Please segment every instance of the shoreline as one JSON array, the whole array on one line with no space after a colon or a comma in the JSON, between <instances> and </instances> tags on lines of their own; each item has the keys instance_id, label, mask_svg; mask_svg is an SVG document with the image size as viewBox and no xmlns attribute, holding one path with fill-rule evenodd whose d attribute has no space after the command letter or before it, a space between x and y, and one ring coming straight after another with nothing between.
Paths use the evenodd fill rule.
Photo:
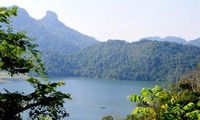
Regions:
<instances>
[{"instance_id":1,"label":"shoreline","mask_svg":"<svg viewBox=\"0 0 200 120\"><path fill-rule=\"evenodd\" d=\"M0 78L0 83L10 82L11 81L7 80Z\"/></svg>"},{"instance_id":2,"label":"shoreline","mask_svg":"<svg viewBox=\"0 0 200 120\"><path fill-rule=\"evenodd\" d=\"M26 75L21 74L17 75L13 75L13 76L10 75L6 72L0 72L0 83L11 82L11 81L7 79L18 78L24 78L25 79L29 77Z\"/></svg>"}]
</instances>

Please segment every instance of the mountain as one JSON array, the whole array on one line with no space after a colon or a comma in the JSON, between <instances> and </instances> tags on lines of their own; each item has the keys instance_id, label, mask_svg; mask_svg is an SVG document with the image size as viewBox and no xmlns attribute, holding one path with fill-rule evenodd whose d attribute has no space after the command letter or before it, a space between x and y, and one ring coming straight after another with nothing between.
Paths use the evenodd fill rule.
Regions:
<instances>
[{"instance_id":1,"label":"mountain","mask_svg":"<svg viewBox=\"0 0 200 120\"><path fill-rule=\"evenodd\" d=\"M151 40L163 41L174 42L183 44L187 44L187 41L185 39L178 37L172 36L168 36L164 38L162 38L157 36L155 37L146 37L142 39L146 39Z\"/></svg>"},{"instance_id":2,"label":"mountain","mask_svg":"<svg viewBox=\"0 0 200 120\"><path fill-rule=\"evenodd\" d=\"M154 41L146 40L142 40L138 42L133 42L131 43L119 40L109 40L106 42L99 42L94 38L83 34L73 29L68 27L58 19L58 17L55 12L47 11L45 16L41 19L37 20L33 18L28 14L26 10L19 8L18 17L12 18L13 22L14 31L21 31L25 30L30 37L36 39L35 43L39 44L39 49L43 52L42 56L47 72L51 76L56 76L60 75L67 76L71 76L92 77L110 79L139 80L158 80L162 81L167 80L176 80L183 74L191 70L196 68L200 60L200 47L194 46L198 44L200 39L197 39L188 43L184 39L176 37L168 37L164 38L156 37L147 38ZM185 45L185 42L190 45Z\"/></svg>"},{"instance_id":3,"label":"mountain","mask_svg":"<svg viewBox=\"0 0 200 120\"><path fill-rule=\"evenodd\" d=\"M86 48L65 58L61 58L57 56L55 56L48 62L52 66L48 69L48 73L52 75L78 76L85 77L91 77L109 79L135 80L158 80L162 81L169 80L169 81L176 80L183 74L193 69L195 69L200 61L200 48L195 46L189 45L185 45L176 43L155 41L143 40L136 42L129 43L124 41L118 40L110 40L106 42L102 42ZM59 60L60 65L54 62Z\"/></svg>"},{"instance_id":4,"label":"mountain","mask_svg":"<svg viewBox=\"0 0 200 120\"><path fill-rule=\"evenodd\" d=\"M184 39L179 37L172 36L168 36L164 38L161 40L163 41L173 42L185 44L188 42Z\"/></svg>"},{"instance_id":5,"label":"mountain","mask_svg":"<svg viewBox=\"0 0 200 120\"><path fill-rule=\"evenodd\" d=\"M193 45L198 46L200 47L200 38L197 39L189 41L189 44Z\"/></svg>"},{"instance_id":6,"label":"mountain","mask_svg":"<svg viewBox=\"0 0 200 120\"><path fill-rule=\"evenodd\" d=\"M164 38L158 37L160 36L157 36L153 37L145 37L141 39L153 40L154 42L154 40L158 41L162 41L175 42L181 44L186 44L190 45L199 46L200 48L200 38L193 40L186 41L185 39L179 37L173 36L168 36Z\"/></svg>"},{"instance_id":7,"label":"mountain","mask_svg":"<svg viewBox=\"0 0 200 120\"><path fill-rule=\"evenodd\" d=\"M41 19L37 20L31 17L30 16L25 9L19 8L18 11L18 16L13 18L12 18L14 30L17 31L26 31L29 37L37 39L36 40L35 42L39 45L39 49L43 51L43 52L50 51L58 54L67 55L80 50L81 49L94 44L98 43L98 41L94 38L83 34L73 29L66 26L65 25L65 24L58 20L58 16L54 12L50 11L47 11L45 16Z\"/></svg>"},{"instance_id":8,"label":"mountain","mask_svg":"<svg viewBox=\"0 0 200 120\"><path fill-rule=\"evenodd\" d=\"M157 36L152 36L154 37L145 37L141 39L143 40L144 39L149 40L156 41L154 40L159 41L163 41L161 37Z\"/></svg>"}]
</instances>

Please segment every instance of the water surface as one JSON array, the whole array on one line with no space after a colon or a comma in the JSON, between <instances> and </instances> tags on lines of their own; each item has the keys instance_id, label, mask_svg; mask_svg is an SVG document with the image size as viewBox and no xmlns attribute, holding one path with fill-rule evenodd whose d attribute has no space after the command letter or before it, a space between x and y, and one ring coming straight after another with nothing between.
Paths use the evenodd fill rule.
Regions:
<instances>
[{"instance_id":1,"label":"water surface","mask_svg":"<svg viewBox=\"0 0 200 120\"><path fill-rule=\"evenodd\" d=\"M67 110L70 114L70 117L64 119L71 120L101 120L103 116L112 114L110 115L124 116L124 117L131 112L135 106L135 103L131 103L127 98L127 96L133 93L135 93L139 94L140 90L144 87L151 88L156 84L158 84L158 83L151 81L138 81L112 80L108 80L89 78L72 77L70 78L52 78L49 80L54 81L59 81L61 80L66 82L65 86L58 88L63 92L69 93L71 94L73 99L71 100L66 100L65 106ZM0 91L2 92L4 87L5 88L11 92L17 90L21 92L29 93L33 90L31 86L26 82L23 80L18 80L20 79L16 80L11 81L13 82L4 83L0 83Z\"/></svg>"}]
</instances>

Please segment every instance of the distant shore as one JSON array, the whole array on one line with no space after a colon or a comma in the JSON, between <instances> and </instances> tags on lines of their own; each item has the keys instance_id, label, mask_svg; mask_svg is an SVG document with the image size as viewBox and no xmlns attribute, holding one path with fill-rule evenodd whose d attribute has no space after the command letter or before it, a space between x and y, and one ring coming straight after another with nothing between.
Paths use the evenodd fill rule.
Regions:
<instances>
[{"instance_id":1,"label":"distant shore","mask_svg":"<svg viewBox=\"0 0 200 120\"><path fill-rule=\"evenodd\" d=\"M6 82L10 82L8 80L0 79L0 83Z\"/></svg>"},{"instance_id":2,"label":"distant shore","mask_svg":"<svg viewBox=\"0 0 200 120\"><path fill-rule=\"evenodd\" d=\"M25 78L23 79L28 78L28 75L21 74L17 75L12 75L14 76L9 75L7 72L3 71L1 72L0 73L0 83L7 82L8 82L10 81L6 79L15 78Z\"/></svg>"}]
</instances>

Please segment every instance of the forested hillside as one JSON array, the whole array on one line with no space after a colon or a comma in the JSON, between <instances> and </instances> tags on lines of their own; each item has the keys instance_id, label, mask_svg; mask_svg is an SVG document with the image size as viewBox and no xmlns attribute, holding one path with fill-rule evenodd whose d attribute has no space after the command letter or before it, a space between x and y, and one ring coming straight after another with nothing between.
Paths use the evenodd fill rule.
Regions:
<instances>
[{"instance_id":1,"label":"forested hillside","mask_svg":"<svg viewBox=\"0 0 200 120\"><path fill-rule=\"evenodd\" d=\"M128 43L128 42L117 40L108 40L110 41L100 43L86 48L76 53L64 58L58 55L52 56L50 60L45 59L48 69L48 73L52 75L80 76L89 77L103 78L107 79L140 80L177 80L179 76L191 70L196 68L200 60L200 48L195 46L187 45L183 45L175 43L144 40L137 42ZM45 55L48 56L48 54Z\"/></svg>"},{"instance_id":2,"label":"forested hillside","mask_svg":"<svg viewBox=\"0 0 200 120\"><path fill-rule=\"evenodd\" d=\"M29 36L36 39L36 43L39 45L39 49L43 52L42 56L41 56L47 69L48 74L52 76L56 76L60 75L67 76L77 76L92 77L110 79L118 79L141 80L177 80L180 75L187 72L192 69L196 68L198 63L200 62L200 48L198 47L187 45L183 45L186 44L193 44L198 46L199 42L199 39L190 42L190 43L181 38L175 37L167 37L164 39L157 37L148 38L152 41L142 40L138 42L134 42L130 43L124 41L116 40L110 40L106 42L99 42L94 38L83 34L66 26L61 22L59 20L57 15L53 12L48 11L43 19L37 20L29 16L25 9L19 8L18 17L12 19L14 28L14 31L22 30L26 30ZM154 41L155 40L159 39L162 42ZM164 41L171 41L169 42L163 42ZM177 44L182 43L185 42L184 44Z\"/></svg>"}]
</instances>

